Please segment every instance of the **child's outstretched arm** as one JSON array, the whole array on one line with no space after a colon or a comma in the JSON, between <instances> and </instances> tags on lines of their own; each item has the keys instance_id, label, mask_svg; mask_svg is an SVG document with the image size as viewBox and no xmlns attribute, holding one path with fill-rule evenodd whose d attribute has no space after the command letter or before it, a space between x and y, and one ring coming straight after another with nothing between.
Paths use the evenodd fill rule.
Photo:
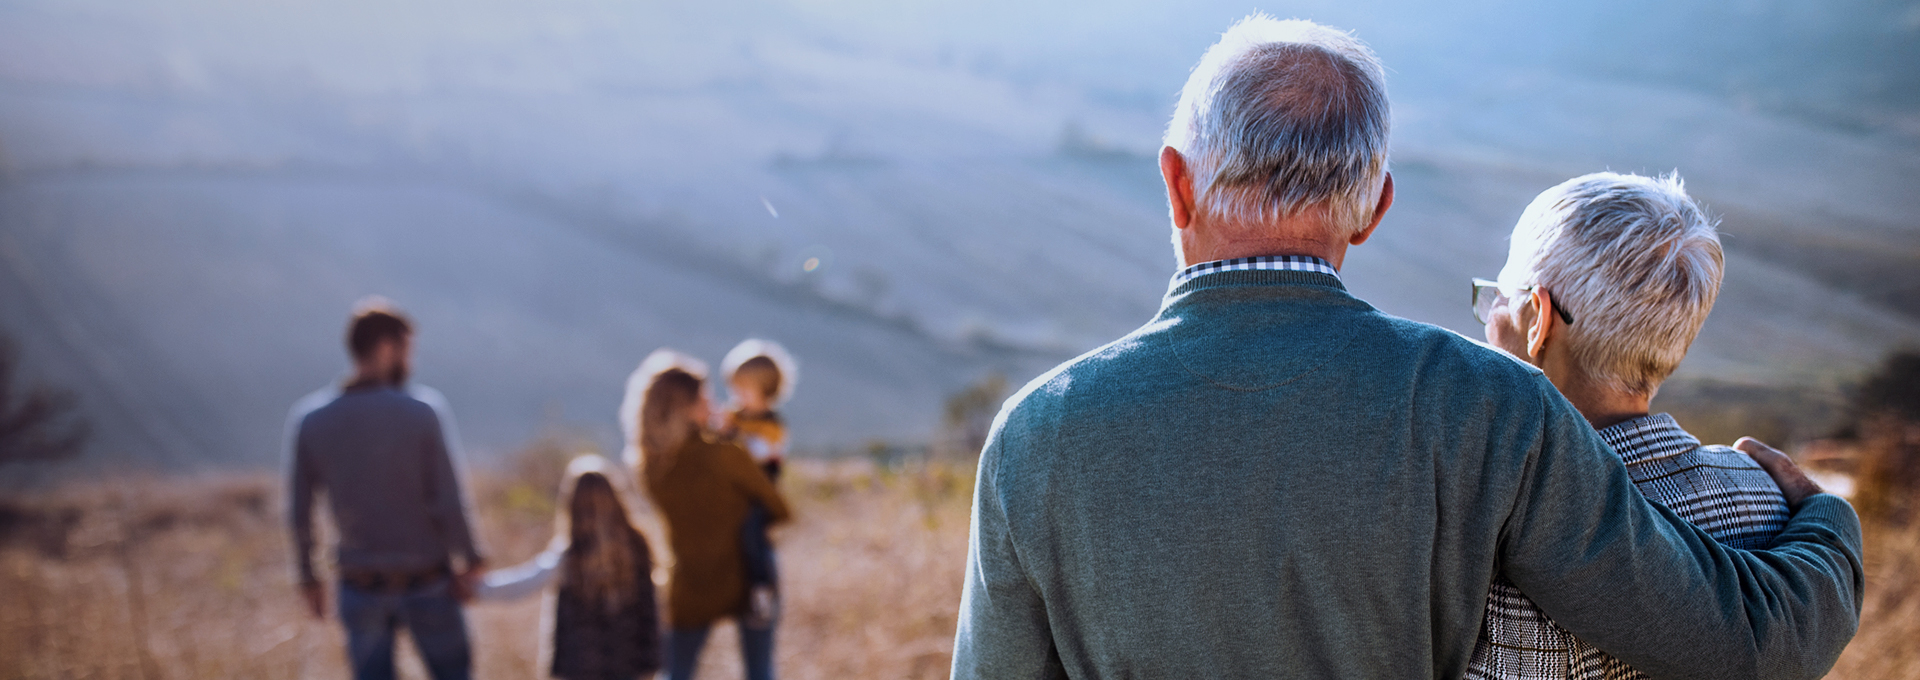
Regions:
<instances>
[{"instance_id":1,"label":"child's outstretched arm","mask_svg":"<svg viewBox=\"0 0 1920 680\"><path fill-rule=\"evenodd\" d=\"M542 591L558 571L562 550L550 549L523 563L509 568L490 571L475 591L475 599L485 601L513 600Z\"/></svg>"}]
</instances>

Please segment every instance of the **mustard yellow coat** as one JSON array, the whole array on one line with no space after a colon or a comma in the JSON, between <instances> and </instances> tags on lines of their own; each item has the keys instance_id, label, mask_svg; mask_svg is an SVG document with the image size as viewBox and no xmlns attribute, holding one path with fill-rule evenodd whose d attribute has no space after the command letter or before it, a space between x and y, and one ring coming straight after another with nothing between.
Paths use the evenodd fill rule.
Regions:
<instances>
[{"instance_id":1,"label":"mustard yellow coat","mask_svg":"<svg viewBox=\"0 0 1920 680\"><path fill-rule=\"evenodd\" d=\"M674 558L667 587L667 621L672 628L699 628L744 611L747 595L744 559L741 549L741 529L754 502L765 508L772 524L790 519L790 508L766 476L741 447L696 436L683 445L666 471L645 475L649 493L663 517Z\"/></svg>"}]
</instances>

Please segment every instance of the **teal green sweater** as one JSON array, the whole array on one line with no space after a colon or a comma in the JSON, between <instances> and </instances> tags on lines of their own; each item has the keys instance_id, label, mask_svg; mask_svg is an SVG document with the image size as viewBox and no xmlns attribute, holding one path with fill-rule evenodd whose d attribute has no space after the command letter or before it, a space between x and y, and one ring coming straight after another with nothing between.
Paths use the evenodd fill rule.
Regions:
<instances>
[{"instance_id":1,"label":"teal green sweater","mask_svg":"<svg viewBox=\"0 0 1920 680\"><path fill-rule=\"evenodd\" d=\"M1386 315L1346 293L1335 277L1306 272L1236 271L1204 275L1173 290L1149 325L1037 378L1006 403L981 456L953 669L955 678L1457 678L1468 666L1492 577L1501 572L1569 631L1656 677L1815 678L1829 668L1857 628L1862 580L1858 519L1844 500L1823 493L1804 502L1770 551L1726 548L1637 492L1619 459L1537 370L1446 330Z\"/></svg>"}]
</instances>

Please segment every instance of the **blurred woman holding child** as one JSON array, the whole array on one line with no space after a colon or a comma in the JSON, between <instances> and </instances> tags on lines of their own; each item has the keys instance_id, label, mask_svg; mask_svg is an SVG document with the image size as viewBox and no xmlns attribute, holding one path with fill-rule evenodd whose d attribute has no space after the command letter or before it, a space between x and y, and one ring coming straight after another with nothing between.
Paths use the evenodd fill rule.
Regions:
<instances>
[{"instance_id":1,"label":"blurred woman holding child","mask_svg":"<svg viewBox=\"0 0 1920 680\"><path fill-rule=\"evenodd\" d=\"M772 679L773 610L754 606L748 540L743 540L756 507L764 512L766 523L784 522L791 513L769 477L742 446L722 440L709 431L713 413L704 391L706 371L702 361L664 348L651 354L631 377L620 415L629 444L625 460L634 467L665 524L668 544L674 557L667 584L668 680L690 680L713 623L725 618L735 618L748 680ZM764 528L756 532L764 542Z\"/></svg>"},{"instance_id":2,"label":"blurred woman holding child","mask_svg":"<svg viewBox=\"0 0 1920 680\"><path fill-rule=\"evenodd\" d=\"M632 680L652 676L661 667L661 645L657 604L652 579L653 559L647 541L635 525L623 496L631 498L624 474L599 455L580 455L569 464L560 494L554 539L547 550L524 564L490 573L474 594L481 600L514 599L545 590L557 579L557 587L549 592L543 612L542 664L554 678L569 680Z\"/></svg>"}]
</instances>

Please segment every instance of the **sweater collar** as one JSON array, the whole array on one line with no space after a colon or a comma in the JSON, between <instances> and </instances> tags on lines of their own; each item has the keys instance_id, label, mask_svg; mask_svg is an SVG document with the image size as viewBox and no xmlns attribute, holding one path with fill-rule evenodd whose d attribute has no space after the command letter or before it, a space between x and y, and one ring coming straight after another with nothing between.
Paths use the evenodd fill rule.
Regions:
<instances>
[{"instance_id":1,"label":"sweater collar","mask_svg":"<svg viewBox=\"0 0 1920 680\"><path fill-rule=\"evenodd\" d=\"M1163 301L1163 307L1186 294L1207 289L1243 286L1301 285L1329 288L1343 292L1347 290L1338 275L1312 270L1270 269L1237 269L1205 272L1182 281L1173 282Z\"/></svg>"},{"instance_id":2,"label":"sweater collar","mask_svg":"<svg viewBox=\"0 0 1920 680\"><path fill-rule=\"evenodd\" d=\"M1321 273L1339 279L1338 271L1328 262L1316 256L1300 255L1272 255L1218 260L1191 265L1176 273L1169 285L1170 292L1179 288L1184 284L1196 278L1209 274L1233 271L1300 271Z\"/></svg>"}]
</instances>

